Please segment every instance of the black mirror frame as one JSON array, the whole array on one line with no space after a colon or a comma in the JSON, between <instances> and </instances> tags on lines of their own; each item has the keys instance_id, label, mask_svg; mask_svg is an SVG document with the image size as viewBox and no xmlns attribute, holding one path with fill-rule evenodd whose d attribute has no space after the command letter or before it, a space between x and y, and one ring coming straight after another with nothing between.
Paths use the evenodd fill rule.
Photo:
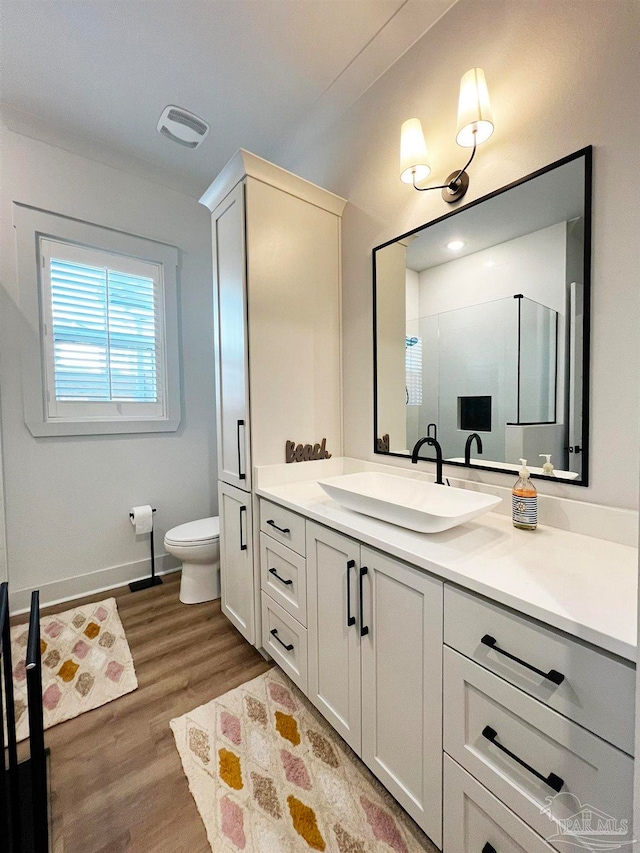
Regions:
<instances>
[{"instance_id":1,"label":"black mirror frame","mask_svg":"<svg viewBox=\"0 0 640 853\"><path fill-rule=\"evenodd\" d=\"M588 487L589 483L590 437L590 370L591 348L591 283L593 146L589 145L526 176L392 239L374 248L372 252L373 284L373 383L374 433L373 450L375 454L410 459L411 454L378 449L378 404L377 381L378 364L377 343L377 302L376 253L384 248L497 196L579 158L585 157L584 210L585 230L584 257L583 380L582 384L583 434L582 454L583 458L582 475L580 480L558 480L564 485ZM466 465L461 462L446 461L447 465L476 470L485 470L510 475L508 471L488 465ZM536 479L550 479L543 474L531 474ZM427 456L426 461L437 461Z\"/></svg>"}]
</instances>

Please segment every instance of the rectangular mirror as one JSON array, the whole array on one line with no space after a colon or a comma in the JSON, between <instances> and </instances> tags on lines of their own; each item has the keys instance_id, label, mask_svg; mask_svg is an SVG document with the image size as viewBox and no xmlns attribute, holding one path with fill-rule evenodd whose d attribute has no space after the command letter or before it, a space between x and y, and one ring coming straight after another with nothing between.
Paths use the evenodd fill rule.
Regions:
<instances>
[{"instance_id":1,"label":"rectangular mirror","mask_svg":"<svg viewBox=\"0 0 640 853\"><path fill-rule=\"evenodd\" d=\"M374 249L374 402L375 452L408 457L418 439L428 435L438 439L446 463L492 470L518 472L520 458L526 458L533 475L543 476L544 455L550 455L557 480L578 485L588 485L588 446L589 335L592 149L588 147L527 177Z\"/></svg>"}]
</instances>

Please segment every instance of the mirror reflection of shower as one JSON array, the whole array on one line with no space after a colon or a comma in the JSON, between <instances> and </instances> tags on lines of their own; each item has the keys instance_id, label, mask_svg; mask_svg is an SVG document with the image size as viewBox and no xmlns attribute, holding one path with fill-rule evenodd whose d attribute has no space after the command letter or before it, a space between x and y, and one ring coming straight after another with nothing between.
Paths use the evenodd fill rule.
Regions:
<instances>
[{"instance_id":1,"label":"mirror reflection of shower","mask_svg":"<svg viewBox=\"0 0 640 853\"><path fill-rule=\"evenodd\" d=\"M406 352L407 448L426 435L439 436L449 458L464 457L464 448L469 433L479 433L483 440L483 458L497 462L506 462L522 449L522 427L546 427L546 440L558 468L566 468L568 463L566 427L556 422L558 343L558 312L519 294L513 296L407 321Z\"/></svg>"}]
</instances>

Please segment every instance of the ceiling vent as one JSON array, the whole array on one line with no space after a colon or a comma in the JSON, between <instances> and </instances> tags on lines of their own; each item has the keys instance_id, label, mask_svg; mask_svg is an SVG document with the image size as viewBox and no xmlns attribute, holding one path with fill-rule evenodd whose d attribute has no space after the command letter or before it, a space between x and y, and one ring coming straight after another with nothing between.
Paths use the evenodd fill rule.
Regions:
<instances>
[{"instance_id":1,"label":"ceiling vent","mask_svg":"<svg viewBox=\"0 0 640 853\"><path fill-rule=\"evenodd\" d=\"M209 133L210 127L204 120L192 113L180 107L169 105L163 110L157 125L158 132L163 136L179 144L192 149L197 148L204 140Z\"/></svg>"}]
</instances>

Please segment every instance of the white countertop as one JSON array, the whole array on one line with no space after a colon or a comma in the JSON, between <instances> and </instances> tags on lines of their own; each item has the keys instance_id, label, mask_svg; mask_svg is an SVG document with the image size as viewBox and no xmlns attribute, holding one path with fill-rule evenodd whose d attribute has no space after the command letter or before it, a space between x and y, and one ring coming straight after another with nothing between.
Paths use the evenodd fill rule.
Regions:
<instances>
[{"instance_id":1,"label":"white countertop","mask_svg":"<svg viewBox=\"0 0 640 853\"><path fill-rule=\"evenodd\" d=\"M259 487L257 494L386 553L541 621L592 644L634 662L636 657L638 556L635 548L547 526L539 526L536 531L516 530L508 517L493 513L448 531L435 534L421 534L344 509L329 498L315 480Z\"/></svg>"}]
</instances>

